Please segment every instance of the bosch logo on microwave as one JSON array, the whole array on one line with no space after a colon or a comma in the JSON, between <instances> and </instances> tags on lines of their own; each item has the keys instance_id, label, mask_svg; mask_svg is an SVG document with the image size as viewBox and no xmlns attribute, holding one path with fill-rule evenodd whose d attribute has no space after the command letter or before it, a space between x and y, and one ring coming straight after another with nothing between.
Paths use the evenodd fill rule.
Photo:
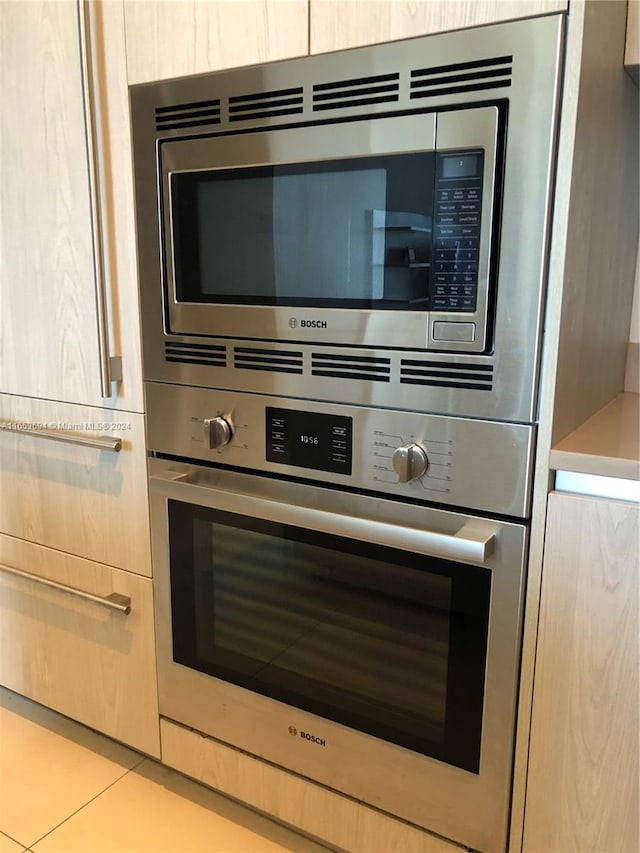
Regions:
<instances>
[{"instance_id":1,"label":"bosch logo on microwave","mask_svg":"<svg viewBox=\"0 0 640 853\"><path fill-rule=\"evenodd\" d=\"M321 746L326 747L326 740L311 734L304 731L298 731L295 726L289 726L288 731L293 736L299 735L299 737L307 741Z\"/></svg>"},{"instance_id":2,"label":"bosch logo on microwave","mask_svg":"<svg viewBox=\"0 0 640 853\"><path fill-rule=\"evenodd\" d=\"M290 328L296 328L299 324L300 328L327 329L327 321L315 320L303 320L299 321L295 318L290 318L289 323Z\"/></svg>"}]
</instances>

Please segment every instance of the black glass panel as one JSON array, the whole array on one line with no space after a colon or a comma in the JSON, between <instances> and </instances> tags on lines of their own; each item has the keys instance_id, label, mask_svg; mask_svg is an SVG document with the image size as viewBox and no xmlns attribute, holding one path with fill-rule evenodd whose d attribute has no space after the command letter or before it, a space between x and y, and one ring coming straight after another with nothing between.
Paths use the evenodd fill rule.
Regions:
<instances>
[{"instance_id":1,"label":"black glass panel","mask_svg":"<svg viewBox=\"0 0 640 853\"><path fill-rule=\"evenodd\" d=\"M420 310L428 308L435 171L435 154L420 153L250 168L174 173L171 178L175 281L177 301L327 307L369 307Z\"/></svg>"},{"instance_id":2,"label":"black glass panel","mask_svg":"<svg viewBox=\"0 0 640 853\"><path fill-rule=\"evenodd\" d=\"M316 532L169 501L172 616L175 661L253 691L471 771L478 773L491 575L489 571Z\"/></svg>"}]
</instances>

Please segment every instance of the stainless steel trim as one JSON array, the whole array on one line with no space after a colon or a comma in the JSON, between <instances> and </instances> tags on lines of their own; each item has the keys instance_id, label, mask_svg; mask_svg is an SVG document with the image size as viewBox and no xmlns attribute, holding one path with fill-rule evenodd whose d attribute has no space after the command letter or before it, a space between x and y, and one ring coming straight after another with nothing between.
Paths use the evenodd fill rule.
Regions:
<instances>
[{"instance_id":1,"label":"stainless steel trim","mask_svg":"<svg viewBox=\"0 0 640 853\"><path fill-rule=\"evenodd\" d=\"M119 453L122 448L122 439L118 437L102 436L89 436L80 433L43 429L22 428L9 421L0 421L0 432L6 431L22 435L29 435L50 440Z\"/></svg>"},{"instance_id":2,"label":"stainless steel trim","mask_svg":"<svg viewBox=\"0 0 640 853\"><path fill-rule=\"evenodd\" d=\"M111 383L117 380L112 371L112 363L109 348L109 333L107 323L107 301L105 285L106 278L103 239L103 223L100 187L98 140L96 130L96 101L92 71L91 29L90 25L91 5L90 0L78 0L78 13L80 40L80 52L82 71L82 83L85 107L85 119L87 138L87 163L88 167L95 296L99 357L101 398L108 399L112 396Z\"/></svg>"},{"instance_id":3,"label":"stainless steel trim","mask_svg":"<svg viewBox=\"0 0 640 853\"><path fill-rule=\"evenodd\" d=\"M600 475L595 475L561 470L557 470L555 476L555 491L640 503L640 481Z\"/></svg>"},{"instance_id":4,"label":"stainless steel trim","mask_svg":"<svg viewBox=\"0 0 640 853\"><path fill-rule=\"evenodd\" d=\"M121 613L124 615L129 615L131 611L131 598L117 593L112 593L107 596L100 596L72 587L29 573L1 564L0 565L0 571L67 593L95 603Z\"/></svg>"},{"instance_id":5,"label":"stainless steel trim","mask_svg":"<svg viewBox=\"0 0 640 853\"><path fill-rule=\"evenodd\" d=\"M228 512L319 531L425 555L482 564L493 554L498 527L491 522L472 519L466 520L453 535L436 531L420 529L334 513L246 495L239 496L226 491L220 496L209 487L198 485L196 472L188 478L163 473L151 475L150 480L173 484L172 495L203 506L223 509Z\"/></svg>"}]
</instances>

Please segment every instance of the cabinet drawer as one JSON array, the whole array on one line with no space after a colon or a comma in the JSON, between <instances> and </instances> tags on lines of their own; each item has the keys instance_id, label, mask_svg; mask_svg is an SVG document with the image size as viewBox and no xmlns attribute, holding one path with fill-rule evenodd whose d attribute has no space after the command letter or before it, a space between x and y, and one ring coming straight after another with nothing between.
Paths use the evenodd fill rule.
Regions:
<instances>
[{"instance_id":1,"label":"cabinet drawer","mask_svg":"<svg viewBox=\"0 0 640 853\"><path fill-rule=\"evenodd\" d=\"M133 413L65 404L0 394L0 532L142 575L151 576L147 480L143 415ZM98 439L99 444L105 436L122 439L119 452L109 449L74 442Z\"/></svg>"},{"instance_id":2,"label":"cabinet drawer","mask_svg":"<svg viewBox=\"0 0 640 853\"><path fill-rule=\"evenodd\" d=\"M151 580L0 534L0 684L148 754L159 756L159 729ZM131 598L129 615L108 605L113 592L117 594L116 603L123 605L122 599Z\"/></svg>"}]
</instances>

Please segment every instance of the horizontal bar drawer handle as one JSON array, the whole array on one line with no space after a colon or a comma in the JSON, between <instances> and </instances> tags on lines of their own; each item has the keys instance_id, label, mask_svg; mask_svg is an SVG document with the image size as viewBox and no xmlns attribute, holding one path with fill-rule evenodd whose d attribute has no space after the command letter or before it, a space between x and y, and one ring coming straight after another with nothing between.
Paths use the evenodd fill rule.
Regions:
<instances>
[{"instance_id":1,"label":"horizontal bar drawer handle","mask_svg":"<svg viewBox=\"0 0 640 853\"><path fill-rule=\"evenodd\" d=\"M0 431L6 431L24 435L29 435L50 440L113 452L119 452L122 448L122 439L118 437L106 436L94 436L78 433L59 430L28 428L23 425L19 426L10 421L0 421Z\"/></svg>"},{"instance_id":2,"label":"horizontal bar drawer handle","mask_svg":"<svg viewBox=\"0 0 640 853\"><path fill-rule=\"evenodd\" d=\"M90 601L121 613L125 615L129 615L131 611L131 598L117 593L112 593L104 597L96 595L44 578L1 564L0 565L0 571L35 582L43 585Z\"/></svg>"}]
</instances>

